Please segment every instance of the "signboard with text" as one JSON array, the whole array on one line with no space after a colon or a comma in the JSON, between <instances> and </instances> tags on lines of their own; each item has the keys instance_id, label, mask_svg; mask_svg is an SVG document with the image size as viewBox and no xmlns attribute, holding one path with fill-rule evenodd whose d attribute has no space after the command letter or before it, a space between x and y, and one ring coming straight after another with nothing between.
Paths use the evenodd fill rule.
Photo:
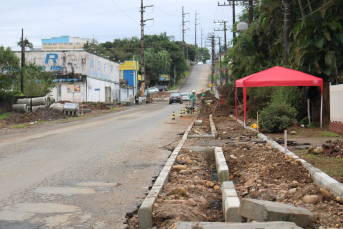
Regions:
<instances>
[{"instance_id":1,"label":"signboard with text","mask_svg":"<svg viewBox=\"0 0 343 229\"><path fill-rule=\"evenodd\" d=\"M170 81L170 77L169 74L160 74L159 76L159 80L162 81Z\"/></svg>"}]
</instances>

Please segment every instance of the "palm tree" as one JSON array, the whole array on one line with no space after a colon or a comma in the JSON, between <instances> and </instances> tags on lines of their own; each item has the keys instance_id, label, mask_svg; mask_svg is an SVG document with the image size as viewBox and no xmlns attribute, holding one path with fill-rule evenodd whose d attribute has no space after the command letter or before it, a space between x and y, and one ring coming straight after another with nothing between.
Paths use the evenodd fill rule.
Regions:
<instances>
[{"instance_id":1,"label":"palm tree","mask_svg":"<svg viewBox=\"0 0 343 229\"><path fill-rule=\"evenodd\" d=\"M24 50L26 46L27 47L31 50L33 49L33 44L30 42L29 41L27 38L26 36L24 40L23 39L24 45ZM21 47L22 46L22 42L21 37L20 39L17 43L17 45Z\"/></svg>"}]
</instances>

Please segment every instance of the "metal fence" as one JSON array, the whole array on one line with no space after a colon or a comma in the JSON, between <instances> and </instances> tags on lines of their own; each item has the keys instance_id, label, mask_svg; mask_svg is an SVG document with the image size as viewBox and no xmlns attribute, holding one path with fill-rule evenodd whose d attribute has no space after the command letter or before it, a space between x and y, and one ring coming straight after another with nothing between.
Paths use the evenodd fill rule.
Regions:
<instances>
[{"instance_id":1,"label":"metal fence","mask_svg":"<svg viewBox=\"0 0 343 229\"><path fill-rule=\"evenodd\" d=\"M333 122L343 122L343 84L339 84L341 85L330 85L330 121Z\"/></svg>"}]
</instances>

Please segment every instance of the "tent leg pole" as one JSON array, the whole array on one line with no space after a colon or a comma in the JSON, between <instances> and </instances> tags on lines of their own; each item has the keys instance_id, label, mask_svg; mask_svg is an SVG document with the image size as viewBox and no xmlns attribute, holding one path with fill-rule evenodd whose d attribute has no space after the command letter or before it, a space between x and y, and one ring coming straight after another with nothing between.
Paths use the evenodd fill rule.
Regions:
<instances>
[{"instance_id":1,"label":"tent leg pole","mask_svg":"<svg viewBox=\"0 0 343 229\"><path fill-rule=\"evenodd\" d=\"M310 119L310 99L308 99L307 102L307 106L308 120L309 126L311 122Z\"/></svg>"},{"instance_id":2,"label":"tent leg pole","mask_svg":"<svg viewBox=\"0 0 343 229\"><path fill-rule=\"evenodd\" d=\"M246 87L243 87L243 91L244 105L244 128L246 128Z\"/></svg>"},{"instance_id":3,"label":"tent leg pole","mask_svg":"<svg viewBox=\"0 0 343 229\"><path fill-rule=\"evenodd\" d=\"M320 126L322 129L322 123L323 109L323 91L322 89L321 98L321 106L320 121Z\"/></svg>"},{"instance_id":4,"label":"tent leg pole","mask_svg":"<svg viewBox=\"0 0 343 229\"><path fill-rule=\"evenodd\" d=\"M237 128L237 86L235 89L235 114L236 124L235 124Z\"/></svg>"}]
</instances>

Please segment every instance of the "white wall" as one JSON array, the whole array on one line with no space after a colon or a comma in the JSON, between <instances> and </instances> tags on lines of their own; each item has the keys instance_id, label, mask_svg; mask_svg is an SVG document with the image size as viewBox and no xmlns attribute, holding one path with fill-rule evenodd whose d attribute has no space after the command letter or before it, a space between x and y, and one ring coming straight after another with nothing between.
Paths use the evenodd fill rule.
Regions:
<instances>
[{"instance_id":1,"label":"white wall","mask_svg":"<svg viewBox=\"0 0 343 229\"><path fill-rule=\"evenodd\" d=\"M339 84L341 85L330 85L330 121L332 122L336 121L337 122L343 122L343 84Z\"/></svg>"}]
</instances>

